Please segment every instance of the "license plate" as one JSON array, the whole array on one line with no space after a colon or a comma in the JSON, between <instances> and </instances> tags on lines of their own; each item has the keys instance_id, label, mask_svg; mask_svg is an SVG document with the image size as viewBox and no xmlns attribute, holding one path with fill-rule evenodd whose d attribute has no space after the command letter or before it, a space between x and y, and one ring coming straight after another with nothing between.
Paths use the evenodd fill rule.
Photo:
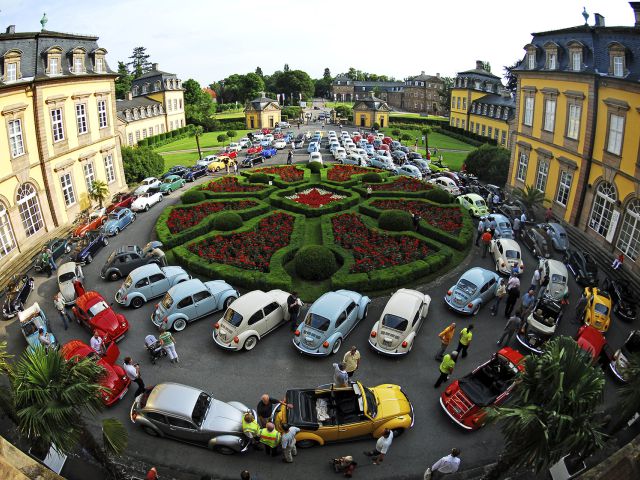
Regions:
<instances>
[{"instance_id":1,"label":"license plate","mask_svg":"<svg viewBox=\"0 0 640 480\"><path fill-rule=\"evenodd\" d=\"M119 399L120 400L125 396L128 391L129 387L128 387L120 394Z\"/></svg>"}]
</instances>

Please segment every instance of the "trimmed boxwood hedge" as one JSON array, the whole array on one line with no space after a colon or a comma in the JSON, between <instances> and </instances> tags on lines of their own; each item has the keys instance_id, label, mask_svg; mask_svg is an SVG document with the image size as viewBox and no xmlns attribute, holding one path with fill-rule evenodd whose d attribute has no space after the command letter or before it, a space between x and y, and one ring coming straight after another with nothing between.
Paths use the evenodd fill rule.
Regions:
<instances>
[{"instance_id":1,"label":"trimmed boxwood hedge","mask_svg":"<svg viewBox=\"0 0 640 480\"><path fill-rule=\"evenodd\" d=\"M243 223L242 217L238 213L231 211L224 211L218 213L213 220L213 227L217 230L228 232L237 229L241 227Z\"/></svg>"},{"instance_id":2,"label":"trimmed boxwood hedge","mask_svg":"<svg viewBox=\"0 0 640 480\"><path fill-rule=\"evenodd\" d=\"M194 204L182 205L179 204L166 208L157 219L155 229L158 240L162 242L165 249L169 249L182 244L213 229L213 222L216 216L225 211L214 213L204 218L200 223L178 233L171 233L166 223L172 211L177 208L187 208L209 202L229 202L249 200L257 202L257 206L244 210L232 210L239 215L245 221L257 216L267 213L270 209L268 204L256 198L248 197L249 198L235 199L205 200Z\"/></svg>"},{"instance_id":3,"label":"trimmed boxwood hedge","mask_svg":"<svg viewBox=\"0 0 640 480\"><path fill-rule=\"evenodd\" d=\"M418 233L461 251L466 249L471 243L474 234L475 228L469 215L457 204L443 205L427 200L421 200L425 203L433 205L435 207L442 208L461 209L463 225L459 235L455 236L431 226L424 218L419 222ZM377 199L373 198L359 205L359 212L377 219L385 210L378 209L370 204ZM415 201L415 198L406 198L406 196L399 196L398 200L410 200Z\"/></svg>"},{"instance_id":4,"label":"trimmed boxwood hedge","mask_svg":"<svg viewBox=\"0 0 640 480\"><path fill-rule=\"evenodd\" d=\"M308 170L312 173L318 173L324 170L324 166L319 162L309 162L308 165Z\"/></svg>"},{"instance_id":5,"label":"trimmed boxwood hedge","mask_svg":"<svg viewBox=\"0 0 640 480\"><path fill-rule=\"evenodd\" d=\"M388 231L392 231L396 232L401 231L414 230L412 217L409 212L401 210L386 210L380 213L378 220L378 224L379 228Z\"/></svg>"},{"instance_id":6,"label":"trimmed boxwood hedge","mask_svg":"<svg viewBox=\"0 0 640 480\"><path fill-rule=\"evenodd\" d=\"M205 199L215 199L219 200L224 199L241 198L245 199L251 197L263 199L270 195L274 191L278 189L275 187L266 185L262 190L243 192L214 192L202 189L206 184L196 185L188 190L182 195L181 200L185 203L183 200L186 194L193 195L189 193L194 191L203 193ZM248 185L255 186L257 185L249 183L247 178L239 175L238 180L239 185ZM221 180L228 177L220 177L220 178L212 180L213 182Z\"/></svg>"},{"instance_id":7,"label":"trimmed boxwood hedge","mask_svg":"<svg viewBox=\"0 0 640 480\"><path fill-rule=\"evenodd\" d=\"M248 178L248 181L253 184L257 184L255 183L262 184L268 184L270 180L270 176L266 174L262 173L253 173L255 174L251 174Z\"/></svg>"},{"instance_id":8,"label":"trimmed boxwood hedge","mask_svg":"<svg viewBox=\"0 0 640 480\"><path fill-rule=\"evenodd\" d=\"M334 181L327 178L328 173L330 169L325 169L320 172L320 179L322 183L339 186L345 188L349 188L353 187L362 183L362 177L369 174L374 173L378 174L383 180L391 175L391 172L383 171L379 172L373 171L378 169L371 168L372 172L367 172L359 174L352 175L350 180L342 182ZM369 168L371 167L362 167L365 168ZM366 187L364 191L366 192Z\"/></svg>"},{"instance_id":9,"label":"trimmed boxwood hedge","mask_svg":"<svg viewBox=\"0 0 640 480\"><path fill-rule=\"evenodd\" d=\"M327 214L346 210L360 202L359 196L351 191L331 185L315 184L306 184L299 186L293 187L283 190L279 190L273 193L269 197L270 204L275 207L298 213L303 214L309 217L316 217ZM300 203L290 200L285 197L309 188L315 187L324 189L340 195L344 195L347 197L318 208L312 208Z\"/></svg>"},{"instance_id":10,"label":"trimmed boxwood hedge","mask_svg":"<svg viewBox=\"0 0 640 480\"><path fill-rule=\"evenodd\" d=\"M432 191L430 190L411 192L396 190L374 190L371 194L372 197L376 196L379 197L402 197L414 199L422 199L427 198L427 192ZM363 198L367 198L367 193L365 184L361 184L352 187L351 186L352 190L360 194ZM388 177L383 184L389 181L393 181L394 177Z\"/></svg>"},{"instance_id":11,"label":"trimmed boxwood hedge","mask_svg":"<svg viewBox=\"0 0 640 480\"><path fill-rule=\"evenodd\" d=\"M339 268L333 251L329 248L323 245L306 245L299 249L294 258L295 270L298 276L306 280L315 281L327 279Z\"/></svg>"},{"instance_id":12,"label":"trimmed boxwood hedge","mask_svg":"<svg viewBox=\"0 0 640 480\"><path fill-rule=\"evenodd\" d=\"M443 189L439 188L434 188L426 193L425 198L431 201L442 205L453 204L454 202L454 197L450 193Z\"/></svg>"},{"instance_id":13,"label":"trimmed boxwood hedge","mask_svg":"<svg viewBox=\"0 0 640 480\"><path fill-rule=\"evenodd\" d=\"M193 239L187 243L174 248L175 257L182 266L190 271L210 278L223 279L235 287L239 286L250 290L257 289L267 290L274 289L281 289L287 291L293 291L292 279L284 269L284 265L292 259L298 249L302 247L304 240L304 227L305 219L304 215L288 212L284 212L295 217L294 226L289 245L275 252L270 261L270 271L266 273L253 270L246 270L233 266L222 264L210 263L188 250L188 245L202 241L212 236L233 234L247 232L255 229L260 220L279 211L275 210L268 213L248 220L243 227L231 233L213 231Z\"/></svg>"},{"instance_id":14,"label":"trimmed boxwood hedge","mask_svg":"<svg viewBox=\"0 0 640 480\"><path fill-rule=\"evenodd\" d=\"M299 181L295 182L286 182L281 179L279 175L275 174L265 174L269 176L271 182L276 186L280 188L288 188L290 187L309 183L311 179L311 171L306 168L299 168L297 169L303 172L303 179ZM257 171L264 167L261 167L255 170L244 171L240 174L245 177L249 177ZM289 167L286 165L276 165L270 166L264 168L282 168Z\"/></svg>"}]
</instances>

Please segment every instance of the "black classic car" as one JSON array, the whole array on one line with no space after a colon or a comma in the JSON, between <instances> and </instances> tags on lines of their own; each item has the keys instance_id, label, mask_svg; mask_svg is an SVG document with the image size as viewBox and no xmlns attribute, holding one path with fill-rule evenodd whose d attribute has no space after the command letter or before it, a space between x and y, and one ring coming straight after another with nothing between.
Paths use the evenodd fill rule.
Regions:
<instances>
[{"instance_id":1,"label":"black classic car","mask_svg":"<svg viewBox=\"0 0 640 480\"><path fill-rule=\"evenodd\" d=\"M243 159L240 164L239 167L244 168L250 168L258 164L264 163L264 158L259 154L257 155L249 156Z\"/></svg>"},{"instance_id":2,"label":"black classic car","mask_svg":"<svg viewBox=\"0 0 640 480\"><path fill-rule=\"evenodd\" d=\"M602 289L608 292L612 301L613 305L612 309L616 316L625 321L632 321L636 318L638 302L638 298L629 284L622 280L606 277L603 282Z\"/></svg>"},{"instance_id":3,"label":"black classic car","mask_svg":"<svg viewBox=\"0 0 640 480\"><path fill-rule=\"evenodd\" d=\"M201 177L207 175L208 171L208 167L204 165L195 165L181 174L182 178L189 182L192 182Z\"/></svg>"},{"instance_id":4,"label":"black classic car","mask_svg":"<svg viewBox=\"0 0 640 480\"><path fill-rule=\"evenodd\" d=\"M159 178L163 179L172 175L182 176L189 171L190 171L190 168L180 165L176 165L172 167L171 167L168 171Z\"/></svg>"},{"instance_id":5,"label":"black classic car","mask_svg":"<svg viewBox=\"0 0 640 480\"><path fill-rule=\"evenodd\" d=\"M577 283L584 287L597 285L598 268L596 263L587 252L584 253L578 250L568 249L567 248L563 261L574 276Z\"/></svg>"},{"instance_id":6,"label":"black classic car","mask_svg":"<svg viewBox=\"0 0 640 480\"><path fill-rule=\"evenodd\" d=\"M538 225L528 226L521 227L520 241L531 251L533 255L542 258L550 258L551 254L551 240L546 231L542 226Z\"/></svg>"},{"instance_id":7,"label":"black classic car","mask_svg":"<svg viewBox=\"0 0 640 480\"><path fill-rule=\"evenodd\" d=\"M47 248L51 250L53 257L54 261L61 257L64 254L71 252L71 245L68 239L64 238L57 238L49 241L42 249ZM36 257L34 261L34 267L36 272L41 272L49 269L49 265L44 263L41 252Z\"/></svg>"},{"instance_id":8,"label":"black classic car","mask_svg":"<svg viewBox=\"0 0 640 480\"><path fill-rule=\"evenodd\" d=\"M14 277L6 290L6 294L3 306L3 316L7 319L14 317L19 311L22 311L27 300L34 287L34 279L25 274L23 275Z\"/></svg>"},{"instance_id":9,"label":"black classic car","mask_svg":"<svg viewBox=\"0 0 640 480\"><path fill-rule=\"evenodd\" d=\"M153 254L154 250L162 247L162 243L158 241L154 241L148 243L144 248L134 245L123 246L112 252L103 266L101 270L101 278L114 281L127 276L130 272L139 267L151 263L156 263L161 266L164 266L164 255L158 256Z\"/></svg>"},{"instance_id":10,"label":"black classic car","mask_svg":"<svg viewBox=\"0 0 640 480\"><path fill-rule=\"evenodd\" d=\"M90 231L78 242L75 253L75 262L83 264L88 264L92 262L95 255L100 249L109 243L108 239L102 231Z\"/></svg>"},{"instance_id":11,"label":"black classic car","mask_svg":"<svg viewBox=\"0 0 640 480\"><path fill-rule=\"evenodd\" d=\"M516 203L511 202L509 203L503 203L498 207L498 211L504 215L508 218L513 222L516 218L520 218L523 212L522 207Z\"/></svg>"}]
</instances>

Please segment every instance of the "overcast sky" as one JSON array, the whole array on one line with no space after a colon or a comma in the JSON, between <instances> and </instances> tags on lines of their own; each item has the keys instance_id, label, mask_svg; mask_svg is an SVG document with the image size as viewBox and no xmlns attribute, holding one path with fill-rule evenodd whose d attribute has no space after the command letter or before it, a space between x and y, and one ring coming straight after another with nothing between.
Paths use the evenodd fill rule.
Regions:
<instances>
[{"instance_id":1,"label":"overcast sky","mask_svg":"<svg viewBox=\"0 0 640 480\"><path fill-rule=\"evenodd\" d=\"M596 11L604 16L608 25L634 25L633 13L627 1L617 0L452 0L384 0L317 0L227 0L223 1L185 0L107 0L103 1L77 0L0 0L1 29L15 23L17 32L38 31L43 11L49 17L48 30L96 35L100 37L99 44L108 50L107 62L115 69L119 60L126 60L135 46L146 46L151 61L159 63L161 69L176 74L184 80L194 78L204 85L234 73L249 73L259 65L267 75L289 63L290 69L301 69L318 79L326 66L335 75L352 67L364 71L402 78L422 72L452 76L459 71L474 68L476 59L488 60L494 73L500 75L504 66L523 56L523 46L529 42L531 33L584 24L582 10L584 5L590 14L589 24L593 24Z\"/></svg>"}]
</instances>

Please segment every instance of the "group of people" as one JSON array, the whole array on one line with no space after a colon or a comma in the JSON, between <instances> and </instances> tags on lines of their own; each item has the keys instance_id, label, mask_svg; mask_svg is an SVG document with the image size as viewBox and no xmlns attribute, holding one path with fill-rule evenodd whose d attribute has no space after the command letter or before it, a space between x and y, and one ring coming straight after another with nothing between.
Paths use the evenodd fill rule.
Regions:
<instances>
[{"instance_id":1,"label":"group of people","mask_svg":"<svg viewBox=\"0 0 640 480\"><path fill-rule=\"evenodd\" d=\"M435 359L441 362L439 368L439 376L434 385L434 388L438 388L441 384L447 380L452 373L454 369L459 356L464 359L467 355L467 352L473 338L473 333L474 325L470 324L462 329L459 334L458 343L457 347L449 355L445 353L454 336L456 327L456 323L452 323L438 334L441 344L439 352L436 355Z\"/></svg>"}]
</instances>

